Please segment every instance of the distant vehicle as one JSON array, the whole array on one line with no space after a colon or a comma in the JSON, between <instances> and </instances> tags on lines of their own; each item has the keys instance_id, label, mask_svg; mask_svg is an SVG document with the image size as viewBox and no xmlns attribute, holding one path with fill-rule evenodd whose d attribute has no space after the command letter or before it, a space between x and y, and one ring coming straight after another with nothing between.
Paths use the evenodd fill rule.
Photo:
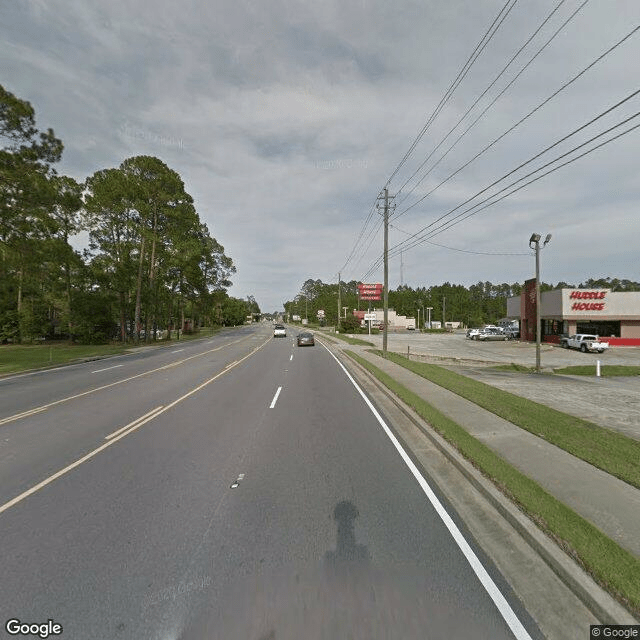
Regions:
<instances>
[{"instance_id":1,"label":"distant vehicle","mask_svg":"<svg viewBox=\"0 0 640 640\"><path fill-rule=\"evenodd\" d=\"M314 335L309 332L303 332L298 334L297 339L297 347L306 346L315 346Z\"/></svg>"},{"instance_id":2,"label":"distant vehicle","mask_svg":"<svg viewBox=\"0 0 640 640\"><path fill-rule=\"evenodd\" d=\"M520 333L519 329L515 328L506 328L503 332L507 335L508 339L519 339L520 337Z\"/></svg>"},{"instance_id":3,"label":"distant vehicle","mask_svg":"<svg viewBox=\"0 0 640 640\"><path fill-rule=\"evenodd\" d=\"M593 334L575 334L570 336L561 338L560 346L564 348L569 348L578 349L584 353L591 352L596 352L601 353L609 348L609 343L600 341L598 336Z\"/></svg>"},{"instance_id":4,"label":"distant vehicle","mask_svg":"<svg viewBox=\"0 0 640 640\"><path fill-rule=\"evenodd\" d=\"M276 324L274 328L274 337L286 337L286 328L281 324Z\"/></svg>"},{"instance_id":5,"label":"distant vehicle","mask_svg":"<svg viewBox=\"0 0 640 640\"><path fill-rule=\"evenodd\" d=\"M471 328L467 330L466 334L466 338L471 339L476 339L481 330L478 328Z\"/></svg>"},{"instance_id":6,"label":"distant vehicle","mask_svg":"<svg viewBox=\"0 0 640 640\"><path fill-rule=\"evenodd\" d=\"M508 338L507 334L502 331L495 328L488 329L484 329L479 332L476 339L480 341L506 341Z\"/></svg>"}]
</instances>

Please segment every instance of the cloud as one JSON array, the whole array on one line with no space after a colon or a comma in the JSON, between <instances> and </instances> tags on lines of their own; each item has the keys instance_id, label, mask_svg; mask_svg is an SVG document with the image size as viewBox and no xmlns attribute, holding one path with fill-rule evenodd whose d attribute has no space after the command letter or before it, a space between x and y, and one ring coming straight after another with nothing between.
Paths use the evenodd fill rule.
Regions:
<instances>
[{"instance_id":1,"label":"cloud","mask_svg":"<svg viewBox=\"0 0 640 640\"><path fill-rule=\"evenodd\" d=\"M1 19L3 86L34 104L40 127L52 126L66 145L60 170L80 179L135 154L157 155L182 175L202 217L238 267L231 295L255 295L261 307L271 311L293 297L307 277L333 280L350 253L377 195L502 5L489 0L443 2L362 0L311 2L307 0L234 0L170 2L58 0L3 4ZM639 138L636 132L545 178L434 238L435 242L467 250L525 252L531 231L552 232L555 238L546 250L544 278L554 281L590 278L594 268L611 270L608 275L640 279L633 256L637 240L636 208L639 180L635 169ZM420 229L635 89L634 63L640 56L639 39L636 35L396 223L409 233ZM452 173L637 25L640 8L635 0L620 0L613 11L608 4L588 3L404 203L406 207ZM518 3L389 186L395 194L557 3L551 0ZM485 280L514 282L530 276L529 257L472 256L425 244L404 254L405 282L416 285ZM470 116L479 113L580 4L568 1ZM362 242L342 277L360 279L382 250L379 234L367 252ZM639 110L637 99L594 127L594 133ZM587 131L557 148L556 155L589 138ZM424 167L428 169L460 134L459 128ZM399 256L391 261L391 285L399 284ZM392 228L392 243L407 236ZM588 245L595 231L599 242Z\"/></svg>"}]
</instances>

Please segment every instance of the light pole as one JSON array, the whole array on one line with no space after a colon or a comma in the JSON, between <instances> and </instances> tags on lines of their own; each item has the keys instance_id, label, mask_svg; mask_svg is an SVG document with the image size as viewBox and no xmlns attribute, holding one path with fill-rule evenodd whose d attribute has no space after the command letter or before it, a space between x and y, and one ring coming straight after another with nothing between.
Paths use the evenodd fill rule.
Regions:
<instances>
[{"instance_id":1,"label":"light pole","mask_svg":"<svg viewBox=\"0 0 640 640\"><path fill-rule=\"evenodd\" d=\"M428 328L431 329L431 312L433 308L434 307L427 307L428 315Z\"/></svg>"},{"instance_id":2,"label":"light pole","mask_svg":"<svg viewBox=\"0 0 640 640\"><path fill-rule=\"evenodd\" d=\"M539 263L540 247L539 243L541 238L540 234L532 233L529 243L531 249L535 249L536 265L536 282L535 286L536 300L536 373L541 373L541 328L540 305L540 292L539 269ZM551 234L547 234L543 243L543 247L546 246L551 239Z\"/></svg>"}]
</instances>

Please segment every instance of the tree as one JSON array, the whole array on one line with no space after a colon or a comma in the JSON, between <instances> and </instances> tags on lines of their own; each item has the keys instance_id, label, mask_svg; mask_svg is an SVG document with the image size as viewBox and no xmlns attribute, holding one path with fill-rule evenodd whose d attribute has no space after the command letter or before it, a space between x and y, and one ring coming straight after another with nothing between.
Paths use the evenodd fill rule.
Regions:
<instances>
[{"instance_id":1,"label":"tree","mask_svg":"<svg viewBox=\"0 0 640 640\"><path fill-rule=\"evenodd\" d=\"M43 325L42 308L42 269L48 242L56 231L56 222L49 213L56 199L56 190L52 182L55 172L50 165L60 160L63 148L62 142L56 138L52 129L40 133L35 124L35 111L29 103L18 98L0 85L0 136L4 141L0 154L0 273L2 304L0 323L5 334L10 333L19 340L40 331ZM23 304L28 298L28 306Z\"/></svg>"}]
</instances>

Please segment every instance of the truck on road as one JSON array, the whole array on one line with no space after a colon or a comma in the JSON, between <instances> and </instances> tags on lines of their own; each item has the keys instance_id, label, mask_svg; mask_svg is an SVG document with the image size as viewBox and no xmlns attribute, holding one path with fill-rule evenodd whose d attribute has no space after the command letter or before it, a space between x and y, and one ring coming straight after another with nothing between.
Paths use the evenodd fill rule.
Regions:
<instances>
[{"instance_id":1,"label":"truck on road","mask_svg":"<svg viewBox=\"0 0 640 640\"><path fill-rule=\"evenodd\" d=\"M600 341L598 335L588 334L575 334L570 336L561 338L560 342L560 346L564 348L571 348L580 350L584 353L591 352L603 353L609 347L609 343Z\"/></svg>"}]
</instances>

